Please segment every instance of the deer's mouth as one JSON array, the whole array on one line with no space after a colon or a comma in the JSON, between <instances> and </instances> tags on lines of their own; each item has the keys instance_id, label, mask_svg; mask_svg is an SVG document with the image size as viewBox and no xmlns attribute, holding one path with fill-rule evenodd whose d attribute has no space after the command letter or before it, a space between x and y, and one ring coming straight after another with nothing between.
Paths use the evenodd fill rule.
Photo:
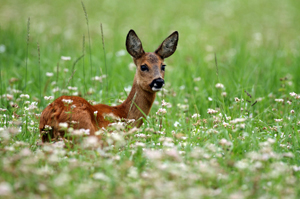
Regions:
<instances>
[{"instance_id":1,"label":"deer's mouth","mask_svg":"<svg viewBox=\"0 0 300 199\"><path fill-rule=\"evenodd\" d=\"M162 89L164 85L164 80L161 78L156 78L158 79L154 79L151 83L150 86L152 90L153 91L157 92L158 91L162 90Z\"/></svg>"}]
</instances>

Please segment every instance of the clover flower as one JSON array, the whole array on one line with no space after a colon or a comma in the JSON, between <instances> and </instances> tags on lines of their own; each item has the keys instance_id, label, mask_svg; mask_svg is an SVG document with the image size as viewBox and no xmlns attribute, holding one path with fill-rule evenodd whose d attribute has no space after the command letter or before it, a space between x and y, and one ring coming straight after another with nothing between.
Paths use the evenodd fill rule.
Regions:
<instances>
[{"instance_id":1,"label":"clover flower","mask_svg":"<svg viewBox=\"0 0 300 199\"><path fill-rule=\"evenodd\" d=\"M73 101L74 100L68 99L62 99L62 103L63 102L67 104L71 104Z\"/></svg>"},{"instance_id":2,"label":"clover flower","mask_svg":"<svg viewBox=\"0 0 300 199\"><path fill-rule=\"evenodd\" d=\"M277 122L282 122L284 120L282 119L274 119L276 123Z\"/></svg>"},{"instance_id":3,"label":"clover flower","mask_svg":"<svg viewBox=\"0 0 300 199\"><path fill-rule=\"evenodd\" d=\"M241 100L239 98L235 97L235 102L239 102Z\"/></svg>"},{"instance_id":4,"label":"clover flower","mask_svg":"<svg viewBox=\"0 0 300 199\"><path fill-rule=\"evenodd\" d=\"M50 72L46 72L46 76L48 77L52 77L54 74Z\"/></svg>"},{"instance_id":5,"label":"clover flower","mask_svg":"<svg viewBox=\"0 0 300 199\"><path fill-rule=\"evenodd\" d=\"M61 56L61 59L65 61L67 61L71 60L71 57L69 56Z\"/></svg>"},{"instance_id":6,"label":"clover flower","mask_svg":"<svg viewBox=\"0 0 300 199\"><path fill-rule=\"evenodd\" d=\"M54 96L44 96L44 99L47 100L53 100L54 98Z\"/></svg>"},{"instance_id":7,"label":"clover flower","mask_svg":"<svg viewBox=\"0 0 300 199\"><path fill-rule=\"evenodd\" d=\"M166 109L162 108L159 108L157 112L156 111L156 115L162 115L167 113Z\"/></svg>"},{"instance_id":8,"label":"clover flower","mask_svg":"<svg viewBox=\"0 0 300 199\"><path fill-rule=\"evenodd\" d=\"M284 99L275 99L276 102L284 102Z\"/></svg>"},{"instance_id":9,"label":"clover flower","mask_svg":"<svg viewBox=\"0 0 300 199\"><path fill-rule=\"evenodd\" d=\"M199 118L200 116L200 114L196 113L191 116L193 118Z\"/></svg>"},{"instance_id":10,"label":"clover flower","mask_svg":"<svg viewBox=\"0 0 300 199\"><path fill-rule=\"evenodd\" d=\"M224 87L224 85L220 83L218 83L214 86L219 89L223 89Z\"/></svg>"},{"instance_id":11,"label":"clover flower","mask_svg":"<svg viewBox=\"0 0 300 199\"><path fill-rule=\"evenodd\" d=\"M207 111L208 114L214 114L218 112L217 110L211 109L209 108Z\"/></svg>"},{"instance_id":12,"label":"clover flower","mask_svg":"<svg viewBox=\"0 0 300 199\"><path fill-rule=\"evenodd\" d=\"M20 96L21 98L25 98L29 99L31 97L27 94L21 94Z\"/></svg>"}]
</instances>

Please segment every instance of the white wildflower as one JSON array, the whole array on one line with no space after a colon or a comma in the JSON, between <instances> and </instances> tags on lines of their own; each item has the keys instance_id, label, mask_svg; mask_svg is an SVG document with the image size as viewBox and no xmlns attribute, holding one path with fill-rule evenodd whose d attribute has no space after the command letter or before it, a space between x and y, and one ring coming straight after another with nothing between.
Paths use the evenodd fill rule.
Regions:
<instances>
[{"instance_id":1,"label":"white wildflower","mask_svg":"<svg viewBox=\"0 0 300 199\"><path fill-rule=\"evenodd\" d=\"M29 99L31 97L27 94L21 94L20 96L21 98L25 98Z\"/></svg>"},{"instance_id":2,"label":"white wildflower","mask_svg":"<svg viewBox=\"0 0 300 199\"><path fill-rule=\"evenodd\" d=\"M68 99L62 99L62 103L63 102L67 104L71 104L73 101L74 100Z\"/></svg>"},{"instance_id":3,"label":"white wildflower","mask_svg":"<svg viewBox=\"0 0 300 199\"><path fill-rule=\"evenodd\" d=\"M136 65L135 64L131 62L128 66L129 70L133 71L136 67Z\"/></svg>"},{"instance_id":4,"label":"white wildflower","mask_svg":"<svg viewBox=\"0 0 300 199\"><path fill-rule=\"evenodd\" d=\"M300 165L299 167L295 166L293 166L293 169L295 172L300 171Z\"/></svg>"},{"instance_id":5,"label":"white wildflower","mask_svg":"<svg viewBox=\"0 0 300 199\"><path fill-rule=\"evenodd\" d=\"M46 72L46 76L51 77L54 75L54 74L50 72Z\"/></svg>"},{"instance_id":6,"label":"white wildflower","mask_svg":"<svg viewBox=\"0 0 300 199\"><path fill-rule=\"evenodd\" d=\"M222 92L221 95L222 97L226 97L227 96L227 92Z\"/></svg>"},{"instance_id":7,"label":"white wildflower","mask_svg":"<svg viewBox=\"0 0 300 199\"><path fill-rule=\"evenodd\" d=\"M68 129L68 131L72 134L70 135L77 136L81 136L90 135L90 129L77 129L75 130L71 128Z\"/></svg>"},{"instance_id":8,"label":"white wildflower","mask_svg":"<svg viewBox=\"0 0 300 199\"><path fill-rule=\"evenodd\" d=\"M19 152L19 156L20 155L24 157L28 157L31 156L32 153L30 149L28 148L24 148Z\"/></svg>"},{"instance_id":9,"label":"white wildflower","mask_svg":"<svg viewBox=\"0 0 300 199\"><path fill-rule=\"evenodd\" d=\"M235 123L233 124L237 123L240 123L246 121L246 118L237 118L235 119L230 121L230 123Z\"/></svg>"},{"instance_id":10,"label":"white wildflower","mask_svg":"<svg viewBox=\"0 0 300 199\"><path fill-rule=\"evenodd\" d=\"M250 166L249 165L245 160L241 160L241 161L236 162L234 166L239 169L244 170L242 169L246 169Z\"/></svg>"},{"instance_id":11,"label":"white wildflower","mask_svg":"<svg viewBox=\"0 0 300 199\"><path fill-rule=\"evenodd\" d=\"M150 159L155 160L161 159L163 154L162 155L162 151L157 150L145 149L144 152L143 152L146 157L146 158Z\"/></svg>"},{"instance_id":12,"label":"white wildflower","mask_svg":"<svg viewBox=\"0 0 300 199\"><path fill-rule=\"evenodd\" d=\"M181 124L177 121L175 121L174 126L174 127L178 128L176 127L181 126Z\"/></svg>"},{"instance_id":13,"label":"white wildflower","mask_svg":"<svg viewBox=\"0 0 300 199\"><path fill-rule=\"evenodd\" d=\"M59 127L64 128L64 129L68 128L68 123L64 123L66 122L62 123L59 123Z\"/></svg>"},{"instance_id":14,"label":"white wildflower","mask_svg":"<svg viewBox=\"0 0 300 199\"><path fill-rule=\"evenodd\" d=\"M76 91L77 89L77 87L73 87L69 86L68 89L71 90Z\"/></svg>"},{"instance_id":15,"label":"white wildflower","mask_svg":"<svg viewBox=\"0 0 300 199\"><path fill-rule=\"evenodd\" d=\"M284 102L284 99L275 99L276 102Z\"/></svg>"},{"instance_id":16,"label":"white wildflower","mask_svg":"<svg viewBox=\"0 0 300 199\"><path fill-rule=\"evenodd\" d=\"M70 175L66 173L62 173L60 174L55 178L53 182L54 182L55 186L61 187L65 185L66 184L68 184L71 179Z\"/></svg>"},{"instance_id":17,"label":"white wildflower","mask_svg":"<svg viewBox=\"0 0 300 199\"><path fill-rule=\"evenodd\" d=\"M83 148L95 148L100 146L100 144L98 138L95 136L90 136L86 138L85 138L83 142Z\"/></svg>"},{"instance_id":18,"label":"white wildflower","mask_svg":"<svg viewBox=\"0 0 300 199\"><path fill-rule=\"evenodd\" d=\"M225 146L231 146L232 144L232 142L228 141L224 138L223 138L219 141L220 145Z\"/></svg>"},{"instance_id":19,"label":"white wildflower","mask_svg":"<svg viewBox=\"0 0 300 199\"><path fill-rule=\"evenodd\" d=\"M94 179L96 180L109 181L109 177L102 173L98 172L99 173L94 173L93 176Z\"/></svg>"},{"instance_id":20,"label":"white wildflower","mask_svg":"<svg viewBox=\"0 0 300 199\"><path fill-rule=\"evenodd\" d=\"M229 126L229 123L224 122L221 124L225 127Z\"/></svg>"},{"instance_id":21,"label":"white wildflower","mask_svg":"<svg viewBox=\"0 0 300 199\"><path fill-rule=\"evenodd\" d=\"M8 100L12 100L13 99L13 95L9 94L4 94L3 93L2 98L6 98Z\"/></svg>"},{"instance_id":22,"label":"white wildflower","mask_svg":"<svg viewBox=\"0 0 300 199\"><path fill-rule=\"evenodd\" d=\"M141 142L137 142L133 145L136 147L145 147L146 145L146 144Z\"/></svg>"},{"instance_id":23,"label":"white wildflower","mask_svg":"<svg viewBox=\"0 0 300 199\"><path fill-rule=\"evenodd\" d=\"M171 104L166 102L163 100L162 99L162 104L163 108L165 105L167 108L171 108L173 106Z\"/></svg>"},{"instance_id":24,"label":"white wildflower","mask_svg":"<svg viewBox=\"0 0 300 199\"><path fill-rule=\"evenodd\" d=\"M268 143L273 144L277 141L276 140L271 138L268 138L267 141Z\"/></svg>"},{"instance_id":25,"label":"white wildflower","mask_svg":"<svg viewBox=\"0 0 300 199\"><path fill-rule=\"evenodd\" d=\"M132 87L133 86L127 86L129 87L124 87L124 89L127 93L131 91Z\"/></svg>"},{"instance_id":26,"label":"white wildflower","mask_svg":"<svg viewBox=\"0 0 300 199\"><path fill-rule=\"evenodd\" d=\"M32 102L28 107L27 109L25 106L25 110L32 110L37 109L37 102Z\"/></svg>"},{"instance_id":27,"label":"white wildflower","mask_svg":"<svg viewBox=\"0 0 300 199\"><path fill-rule=\"evenodd\" d=\"M117 58L118 57L126 55L126 51L125 50L121 50L117 52L116 53Z\"/></svg>"},{"instance_id":28,"label":"white wildflower","mask_svg":"<svg viewBox=\"0 0 300 199\"><path fill-rule=\"evenodd\" d=\"M197 82L201 80L201 77L195 77L194 80L194 82Z\"/></svg>"},{"instance_id":29,"label":"white wildflower","mask_svg":"<svg viewBox=\"0 0 300 199\"><path fill-rule=\"evenodd\" d=\"M224 85L220 83L218 83L214 86L217 88L222 89L224 88Z\"/></svg>"},{"instance_id":30,"label":"white wildflower","mask_svg":"<svg viewBox=\"0 0 300 199\"><path fill-rule=\"evenodd\" d=\"M57 88L53 88L52 91L54 93L58 92L60 89L59 87L55 87Z\"/></svg>"},{"instance_id":31,"label":"white wildflower","mask_svg":"<svg viewBox=\"0 0 300 199\"><path fill-rule=\"evenodd\" d=\"M191 116L193 118L199 118L200 116L201 115L196 113Z\"/></svg>"},{"instance_id":32,"label":"white wildflower","mask_svg":"<svg viewBox=\"0 0 300 199\"><path fill-rule=\"evenodd\" d=\"M113 127L118 130L121 130L125 128L126 124L125 122L113 122L115 123L110 123L109 126Z\"/></svg>"},{"instance_id":33,"label":"white wildflower","mask_svg":"<svg viewBox=\"0 0 300 199\"><path fill-rule=\"evenodd\" d=\"M3 44L1 44L0 47L0 53L4 53L6 50L6 46Z\"/></svg>"},{"instance_id":34,"label":"white wildflower","mask_svg":"<svg viewBox=\"0 0 300 199\"><path fill-rule=\"evenodd\" d=\"M209 114L214 114L218 112L217 110L211 109L209 108L207 112Z\"/></svg>"},{"instance_id":35,"label":"white wildflower","mask_svg":"<svg viewBox=\"0 0 300 199\"><path fill-rule=\"evenodd\" d=\"M146 138L148 137L144 134L140 133L139 134L135 134L135 137Z\"/></svg>"},{"instance_id":36,"label":"white wildflower","mask_svg":"<svg viewBox=\"0 0 300 199\"><path fill-rule=\"evenodd\" d=\"M296 112L293 110L291 110L290 113L293 114Z\"/></svg>"},{"instance_id":37,"label":"white wildflower","mask_svg":"<svg viewBox=\"0 0 300 199\"><path fill-rule=\"evenodd\" d=\"M68 94L69 92L70 91L66 89L62 89L61 92L63 94Z\"/></svg>"},{"instance_id":38,"label":"white wildflower","mask_svg":"<svg viewBox=\"0 0 300 199\"><path fill-rule=\"evenodd\" d=\"M158 115L162 115L167 113L166 109L162 108L159 108L157 112L155 113Z\"/></svg>"},{"instance_id":39,"label":"white wildflower","mask_svg":"<svg viewBox=\"0 0 300 199\"><path fill-rule=\"evenodd\" d=\"M71 60L71 57L69 56L61 56L61 59L65 61Z\"/></svg>"},{"instance_id":40,"label":"white wildflower","mask_svg":"<svg viewBox=\"0 0 300 199\"><path fill-rule=\"evenodd\" d=\"M54 96L44 96L44 99L47 100L53 100L54 98Z\"/></svg>"},{"instance_id":41,"label":"white wildflower","mask_svg":"<svg viewBox=\"0 0 300 199\"><path fill-rule=\"evenodd\" d=\"M0 185L0 196L7 196L11 194L12 194L12 188L10 184L6 182L1 182Z\"/></svg>"},{"instance_id":42,"label":"white wildflower","mask_svg":"<svg viewBox=\"0 0 300 199\"><path fill-rule=\"evenodd\" d=\"M103 76L98 76L92 77L92 80L102 82L105 77L106 79L106 75L101 75Z\"/></svg>"},{"instance_id":43,"label":"white wildflower","mask_svg":"<svg viewBox=\"0 0 300 199\"><path fill-rule=\"evenodd\" d=\"M276 123L277 122L282 122L284 120L282 119L274 119Z\"/></svg>"}]
</instances>

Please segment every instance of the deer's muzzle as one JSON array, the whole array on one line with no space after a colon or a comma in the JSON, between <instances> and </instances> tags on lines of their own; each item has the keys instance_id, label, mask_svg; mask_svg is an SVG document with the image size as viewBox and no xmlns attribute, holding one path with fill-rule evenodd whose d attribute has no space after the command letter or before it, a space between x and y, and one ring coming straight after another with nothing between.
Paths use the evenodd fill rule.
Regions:
<instances>
[{"instance_id":1,"label":"deer's muzzle","mask_svg":"<svg viewBox=\"0 0 300 199\"><path fill-rule=\"evenodd\" d=\"M161 78L156 78L158 79L154 79L150 85L151 89L154 91L158 91L162 90L162 88L164 85L164 80Z\"/></svg>"}]
</instances>

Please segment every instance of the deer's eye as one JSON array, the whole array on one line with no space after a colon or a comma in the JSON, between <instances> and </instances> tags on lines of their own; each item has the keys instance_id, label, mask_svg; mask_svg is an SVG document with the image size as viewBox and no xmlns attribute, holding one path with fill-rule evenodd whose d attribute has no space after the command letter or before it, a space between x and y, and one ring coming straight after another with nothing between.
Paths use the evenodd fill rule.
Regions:
<instances>
[{"instance_id":1,"label":"deer's eye","mask_svg":"<svg viewBox=\"0 0 300 199\"><path fill-rule=\"evenodd\" d=\"M149 71L149 69L147 65L145 64L146 65L141 65L141 71Z\"/></svg>"},{"instance_id":2,"label":"deer's eye","mask_svg":"<svg viewBox=\"0 0 300 199\"><path fill-rule=\"evenodd\" d=\"M165 70L166 65L162 65L161 68L162 71L166 71Z\"/></svg>"}]
</instances>

